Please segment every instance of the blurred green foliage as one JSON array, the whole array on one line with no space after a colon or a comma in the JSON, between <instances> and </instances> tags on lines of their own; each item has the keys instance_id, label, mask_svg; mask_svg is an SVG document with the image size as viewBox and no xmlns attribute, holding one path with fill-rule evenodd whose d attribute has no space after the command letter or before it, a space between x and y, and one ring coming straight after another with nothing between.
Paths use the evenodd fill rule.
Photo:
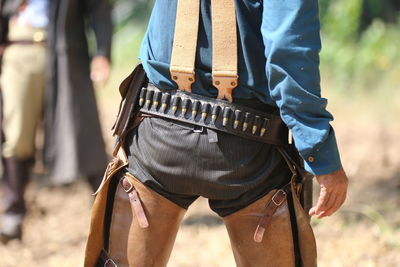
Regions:
<instances>
[{"instance_id":1,"label":"blurred green foliage","mask_svg":"<svg viewBox=\"0 0 400 267\"><path fill-rule=\"evenodd\" d=\"M155 0L134 0L136 1L128 0L111 0L113 7L113 19L115 23L115 31L117 32L125 27L128 27L133 25L138 28L146 26L154 1Z\"/></svg>"},{"instance_id":2,"label":"blurred green foliage","mask_svg":"<svg viewBox=\"0 0 400 267\"><path fill-rule=\"evenodd\" d=\"M399 6L396 5L397 1L385 0L320 0L323 49L321 55L321 64L324 76L330 85L334 84L338 90L353 91L375 91L379 89L394 89L400 86L400 25Z\"/></svg>"}]
</instances>

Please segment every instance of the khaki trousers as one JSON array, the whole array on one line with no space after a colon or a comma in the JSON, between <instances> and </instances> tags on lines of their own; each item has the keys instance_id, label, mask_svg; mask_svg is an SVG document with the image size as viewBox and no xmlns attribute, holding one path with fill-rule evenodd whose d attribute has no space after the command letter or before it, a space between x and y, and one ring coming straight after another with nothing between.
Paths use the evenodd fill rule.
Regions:
<instances>
[{"instance_id":1,"label":"khaki trousers","mask_svg":"<svg viewBox=\"0 0 400 267\"><path fill-rule=\"evenodd\" d=\"M46 47L40 43L35 44L12 44L6 48L3 56L2 67L2 72L0 80L1 90L3 98L3 130L5 138L5 142L2 149L2 157L9 158L25 159L33 157L35 149L34 145L36 128L42 116L45 77ZM22 26L15 24L10 24L9 41L34 40L38 38L43 38L45 34L43 30L26 26Z\"/></svg>"}]
</instances>

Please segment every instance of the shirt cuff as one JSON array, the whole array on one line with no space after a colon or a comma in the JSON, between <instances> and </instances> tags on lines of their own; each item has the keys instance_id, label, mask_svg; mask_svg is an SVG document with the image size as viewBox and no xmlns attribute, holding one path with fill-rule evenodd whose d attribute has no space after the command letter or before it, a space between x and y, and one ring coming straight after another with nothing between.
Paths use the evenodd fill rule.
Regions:
<instances>
[{"instance_id":1,"label":"shirt cuff","mask_svg":"<svg viewBox=\"0 0 400 267\"><path fill-rule=\"evenodd\" d=\"M342 166L338 149L335 134L332 128L331 131L324 143L319 146L306 155L302 155L304 160L304 166L307 171L315 175L322 175L331 173L339 170Z\"/></svg>"}]
</instances>

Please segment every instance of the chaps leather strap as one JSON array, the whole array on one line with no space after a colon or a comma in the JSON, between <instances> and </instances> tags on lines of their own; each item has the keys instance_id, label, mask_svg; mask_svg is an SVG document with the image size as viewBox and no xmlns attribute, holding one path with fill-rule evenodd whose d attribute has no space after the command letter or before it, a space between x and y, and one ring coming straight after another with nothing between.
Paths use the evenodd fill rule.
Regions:
<instances>
[{"instance_id":1,"label":"chaps leather strap","mask_svg":"<svg viewBox=\"0 0 400 267\"><path fill-rule=\"evenodd\" d=\"M109 258L108 253L103 249L100 254L98 264L97 262L96 267L118 267L118 266L113 259Z\"/></svg>"},{"instance_id":2,"label":"chaps leather strap","mask_svg":"<svg viewBox=\"0 0 400 267\"><path fill-rule=\"evenodd\" d=\"M271 199L266 206L265 209L263 217L260 220L255 232L254 237L254 241L259 243L262 242L263 236L266 228L269 224L271 221L274 214L279 207L286 201L288 192L290 189L290 184L289 184L284 187L285 188L280 189L273 195Z\"/></svg>"},{"instance_id":3,"label":"chaps leather strap","mask_svg":"<svg viewBox=\"0 0 400 267\"><path fill-rule=\"evenodd\" d=\"M147 219L142 205L138 194L136 190L133 185L125 175L122 179L121 177L120 183L123 188L128 195L131 205L135 213L138 223L141 228L146 228L150 225L149 224Z\"/></svg>"}]
</instances>

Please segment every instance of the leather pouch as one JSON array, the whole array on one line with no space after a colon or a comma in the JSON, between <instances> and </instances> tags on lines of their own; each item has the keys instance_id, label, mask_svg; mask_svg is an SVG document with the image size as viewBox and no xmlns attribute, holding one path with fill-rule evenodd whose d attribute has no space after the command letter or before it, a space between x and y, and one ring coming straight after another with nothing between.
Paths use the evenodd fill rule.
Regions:
<instances>
[{"instance_id":1,"label":"leather pouch","mask_svg":"<svg viewBox=\"0 0 400 267\"><path fill-rule=\"evenodd\" d=\"M116 142L114 150L114 157L122 143L123 138L130 127L130 122L134 121L134 117L138 112L138 101L139 93L142 88L147 82L147 77L142 65L138 64L127 78L124 79L119 88L120 94L122 98L120 105L118 114L115 122L112 128L113 132L113 136L116 136Z\"/></svg>"}]
</instances>

